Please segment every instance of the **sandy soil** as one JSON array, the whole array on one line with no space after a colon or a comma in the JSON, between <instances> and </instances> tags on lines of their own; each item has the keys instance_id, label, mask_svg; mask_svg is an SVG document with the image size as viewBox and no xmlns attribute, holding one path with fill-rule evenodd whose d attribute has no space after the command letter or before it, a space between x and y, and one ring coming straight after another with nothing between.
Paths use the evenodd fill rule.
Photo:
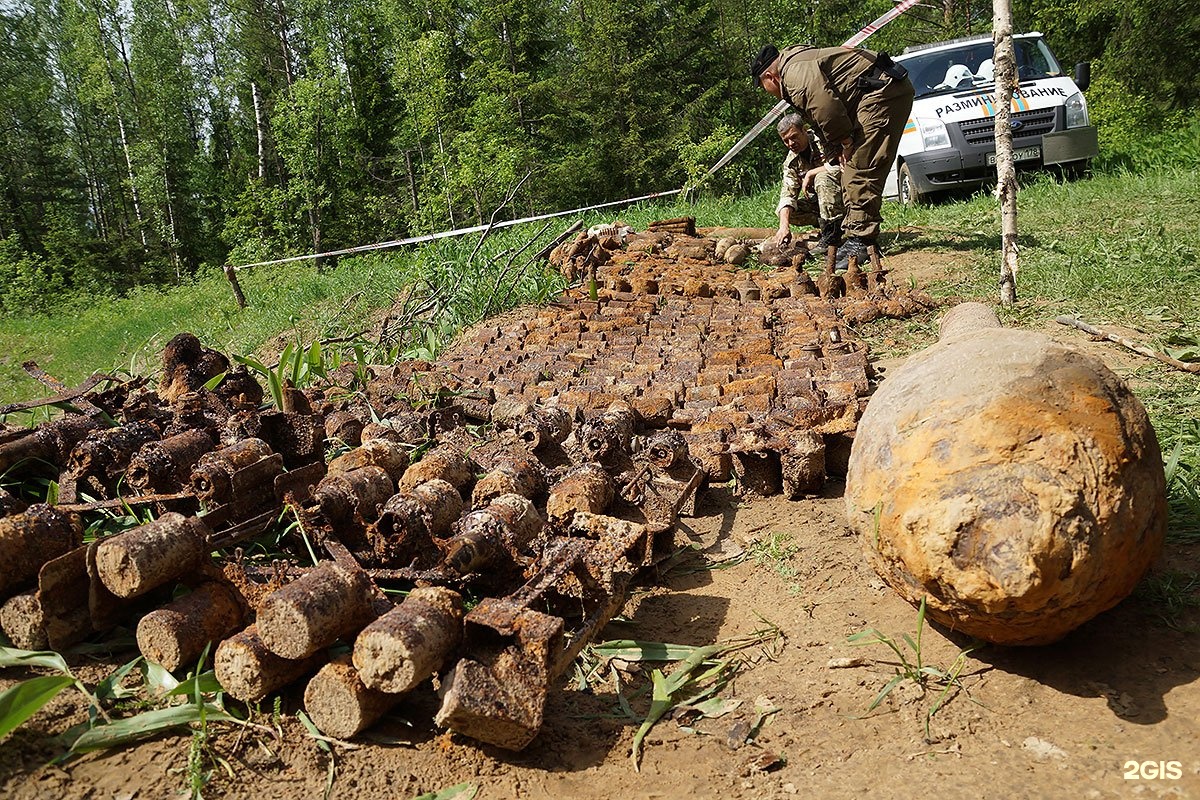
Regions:
<instances>
[{"instance_id":1,"label":"sandy soil","mask_svg":"<svg viewBox=\"0 0 1200 800\"><path fill-rule=\"evenodd\" d=\"M700 645L746 635L769 623L779 628L779 638L743 652L744 669L721 695L742 703L719 719L663 720L648 735L640 772L628 758L638 722L622 715L612 664L584 691L569 682L551 694L542 735L522 753L501 752L434 729L429 721L436 704L431 691L402 707L350 747L335 746L332 797L407 798L466 781L479 786L478 798L629 798L952 797L1024 798L1200 797L1200 610L1193 605L1175 612L1145 589L1054 645L1027 649L980 647L946 630L926 626L920 648L923 663L947 670L962 656L961 683L942 699L940 687L901 682L873 712L867 709L895 673L895 656L883 646L853 647L846 638L871 626L895 637L917 634L917 613L874 576L844 522L840 484L831 482L824 497L795 503L776 498L740 502L721 487L704 494L696 518L685 520L676 542L695 548L636 595L603 636ZM85 718L78 702L67 694L0 745L0 797L112 800L171 797L186 789L189 736L167 737L56 766L45 764L62 750L47 737ZM331 760L292 715L278 719L281 736L215 727L210 751L228 765L213 769L204 797L269 799L323 796ZM1154 572L1200 572L1200 545L1169 544ZM647 670L627 664L619 685L635 712L645 713ZM1062 329L1060 338L1097 351L1120 371L1136 359ZM1178 777L1153 777L1145 762L1178 762ZM79 667L90 682L128 658ZM776 707L749 742L743 740L761 708ZM298 708L298 692L284 694L284 712ZM256 720L273 727L271 708L265 705ZM733 557L733 566L704 569L705 563ZM947 270L915 259L911 270Z\"/></svg>"},{"instance_id":2,"label":"sandy soil","mask_svg":"<svg viewBox=\"0 0 1200 800\"><path fill-rule=\"evenodd\" d=\"M839 484L830 484L829 497L798 502L771 498L740 504L722 489L711 491L678 540L703 551L679 562L664 576L665 585L638 593L605 636L701 645L749 634L770 622L782 631L779 640L745 651L746 667L722 696L743 701L730 714L690 725L665 718L648 735L640 773L628 759L636 723L622 718L610 671L587 692L568 686L552 694L542 735L525 751L514 755L431 729L432 695L419 698L376 727L353 749L336 747L335 797L406 798L468 780L479 786L481 798L739 797L923 797L932 789L982 797L1200 797L1200 612L1163 617L1164 606L1136 595L1053 646L1030 649L983 647L967 655L959 691L924 725L941 689L902 683L871 713L867 707L894 673L892 654L882 646L851 647L845 637L871 626L891 635L916 634L916 612L882 584L861 559L859 542L844 526ZM81 718L79 709L63 700L10 740L0 754L1 795L9 797L132 798L171 796L185 785L188 738L170 737L56 767L38 764L58 752L44 737ZM282 738L223 731L213 744L234 774L216 770L204 796L250 798L320 797L327 777L328 759L294 718L284 717ZM924 663L948 669L970 643L947 631L927 627L921 645ZM1179 761L1181 776L1175 779L1127 779L1128 762ZM1161 568L1195 571L1200 565L1196 547L1172 546ZM776 707L752 742L737 747L736 727L754 722L757 708ZM632 696L647 679L635 670L620 682L635 710L644 711L646 699ZM697 569L704 561L745 554L740 564L724 569ZM757 768L774 757L781 763L767 771ZM285 711L299 701L288 695Z\"/></svg>"}]
</instances>

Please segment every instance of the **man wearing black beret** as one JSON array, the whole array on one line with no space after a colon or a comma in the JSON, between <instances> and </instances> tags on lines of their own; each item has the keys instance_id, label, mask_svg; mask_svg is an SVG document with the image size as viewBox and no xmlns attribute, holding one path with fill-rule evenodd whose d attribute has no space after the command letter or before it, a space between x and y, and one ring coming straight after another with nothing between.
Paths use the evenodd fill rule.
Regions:
<instances>
[{"instance_id":1,"label":"man wearing black beret","mask_svg":"<svg viewBox=\"0 0 1200 800\"><path fill-rule=\"evenodd\" d=\"M849 47L818 48L807 45L794 45L781 50L767 44L749 65L753 81L774 97L787 101L815 126L830 151L826 157L840 157L846 214L843 222L849 253L864 263L870 250L874 248L880 231L883 188L912 107L914 91L903 66L897 65L884 53Z\"/></svg>"}]
</instances>

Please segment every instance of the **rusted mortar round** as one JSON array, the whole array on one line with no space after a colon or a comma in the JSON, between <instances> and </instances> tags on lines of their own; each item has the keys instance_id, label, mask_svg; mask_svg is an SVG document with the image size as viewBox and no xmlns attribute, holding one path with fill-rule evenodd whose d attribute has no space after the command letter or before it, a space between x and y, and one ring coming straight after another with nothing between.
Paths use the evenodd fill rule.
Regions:
<instances>
[{"instance_id":1,"label":"rusted mortar round","mask_svg":"<svg viewBox=\"0 0 1200 800\"><path fill-rule=\"evenodd\" d=\"M208 557L208 528L199 518L168 512L155 520L99 542L96 552L96 568L101 581L108 590L118 597L127 598L139 596L167 583L183 577L201 565Z\"/></svg>"},{"instance_id":2,"label":"rusted mortar round","mask_svg":"<svg viewBox=\"0 0 1200 800\"><path fill-rule=\"evenodd\" d=\"M209 642L218 642L241 627L245 613L242 602L232 585L211 581L198 585L193 591L142 617L136 629L136 637L139 649L146 658L173 672L183 666L193 664Z\"/></svg>"},{"instance_id":3,"label":"rusted mortar round","mask_svg":"<svg viewBox=\"0 0 1200 800\"><path fill-rule=\"evenodd\" d=\"M1128 595L1162 547L1166 521L1165 481L1160 449L1144 408L1126 385L1099 361L1034 332L1000 328L995 316L979 303L953 308L943 325L939 343L914 356L888 377L871 399L856 433L847 476L846 503L850 524L860 535L869 560L884 580L914 605L927 596L929 616L955 629L1001 645L1051 643Z\"/></svg>"},{"instance_id":4,"label":"rusted mortar round","mask_svg":"<svg viewBox=\"0 0 1200 800\"><path fill-rule=\"evenodd\" d=\"M419 587L412 590L402 603L366 627L356 639L353 651L353 663L363 684L373 689L398 694L407 692L439 670L461 640L463 614L460 594L441 587Z\"/></svg>"},{"instance_id":5,"label":"rusted mortar round","mask_svg":"<svg viewBox=\"0 0 1200 800\"><path fill-rule=\"evenodd\" d=\"M341 656L321 668L307 684L304 695L304 705L314 724L325 735L337 738L350 738L374 724L401 700L401 695L383 693L365 686L348 656Z\"/></svg>"},{"instance_id":6,"label":"rusted mortar round","mask_svg":"<svg viewBox=\"0 0 1200 800\"><path fill-rule=\"evenodd\" d=\"M82 532L79 516L62 512L50 505L36 504L21 514L0 519L0 597L10 594L24 583L37 576L38 572L45 563L68 552L80 544Z\"/></svg>"},{"instance_id":7,"label":"rusted mortar round","mask_svg":"<svg viewBox=\"0 0 1200 800\"><path fill-rule=\"evenodd\" d=\"M215 676L222 687L229 695L244 702L255 702L262 699L272 692L317 669L323 660L321 654L299 659L288 659L280 657L267 648L259 635L255 624L225 640L217 647L214 657L214 668Z\"/></svg>"},{"instance_id":8,"label":"rusted mortar round","mask_svg":"<svg viewBox=\"0 0 1200 800\"><path fill-rule=\"evenodd\" d=\"M0 605L0 628L14 646L26 650L44 650L48 648L49 642L45 625L45 619L36 590L15 595Z\"/></svg>"},{"instance_id":9,"label":"rusted mortar round","mask_svg":"<svg viewBox=\"0 0 1200 800\"><path fill-rule=\"evenodd\" d=\"M333 562L322 562L319 566L264 598L257 610L257 627L260 638L272 652L285 659L303 659L334 643L340 637L356 633L377 616L373 608L374 597L370 579L361 570L351 570Z\"/></svg>"}]
</instances>

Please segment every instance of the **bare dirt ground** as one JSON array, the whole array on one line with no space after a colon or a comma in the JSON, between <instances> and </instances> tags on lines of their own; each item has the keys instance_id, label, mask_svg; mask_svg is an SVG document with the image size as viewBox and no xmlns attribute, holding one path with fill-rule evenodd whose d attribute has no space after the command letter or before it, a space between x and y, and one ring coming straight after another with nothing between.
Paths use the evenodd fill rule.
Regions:
<instances>
[{"instance_id":1,"label":"bare dirt ground","mask_svg":"<svg viewBox=\"0 0 1200 800\"><path fill-rule=\"evenodd\" d=\"M942 689L901 682L873 712L867 709L895 673L893 654L883 646L853 647L846 638L870 626L894 637L917 634L917 612L882 584L862 559L860 544L844 525L841 487L835 480L822 498L793 502L772 498L740 502L721 486L706 492L693 519L685 520L676 542L694 548L661 574L661 584L640 590L602 637L702 645L750 634L770 623L781 630L774 642L744 651L745 667L721 696L743 702L724 716L686 724L666 717L648 735L640 773L628 758L637 723L623 715L612 668L583 692L570 680L550 697L543 732L527 750L513 755L432 728L433 691L398 710L349 748L335 745L332 797L407 798L466 781L478 785L480 798L652 798L929 797L1200 797L1200 610L1193 605L1175 611L1149 590L1140 592L1052 646L1023 649L981 647L966 654L960 682L930 719ZM189 736L173 736L51 767L45 764L62 749L47 738L84 719L82 707L68 694L0 745L0 797L120 800L186 795ZM263 799L323 796L331 758L292 715L278 720L282 736L218 728L211 749L229 765L215 768L203 796ZM927 626L920 645L923 663L948 670L972 642L947 630ZM1169 543L1153 574L1200 571L1200 546ZM620 686L635 713L645 713L649 667L622 672ZM1060 338L1091 349L1121 372L1132 360L1113 346L1091 344L1063 329ZM1178 777L1152 777L1144 762L1178 762ZM739 744L760 710L774 706L750 744ZM92 682L124 659L79 668ZM283 712L298 708L298 692L284 695ZM273 726L272 710L265 704L256 721ZM732 558L732 567L702 568L705 563Z\"/></svg>"}]
</instances>

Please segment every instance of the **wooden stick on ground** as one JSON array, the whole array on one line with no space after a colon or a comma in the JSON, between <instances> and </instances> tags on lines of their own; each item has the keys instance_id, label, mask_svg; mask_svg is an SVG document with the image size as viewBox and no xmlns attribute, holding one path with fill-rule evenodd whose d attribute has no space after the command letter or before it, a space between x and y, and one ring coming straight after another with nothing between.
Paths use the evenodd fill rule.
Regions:
<instances>
[{"instance_id":1,"label":"wooden stick on ground","mask_svg":"<svg viewBox=\"0 0 1200 800\"><path fill-rule=\"evenodd\" d=\"M1200 373L1200 363L1189 363L1178 360L1144 345L1140 345L1133 341L1095 327L1073 317L1063 315L1056 318L1057 323L1073 327L1093 335L1121 345L1135 352L1158 360L1175 368L1192 373Z\"/></svg>"}]
</instances>

